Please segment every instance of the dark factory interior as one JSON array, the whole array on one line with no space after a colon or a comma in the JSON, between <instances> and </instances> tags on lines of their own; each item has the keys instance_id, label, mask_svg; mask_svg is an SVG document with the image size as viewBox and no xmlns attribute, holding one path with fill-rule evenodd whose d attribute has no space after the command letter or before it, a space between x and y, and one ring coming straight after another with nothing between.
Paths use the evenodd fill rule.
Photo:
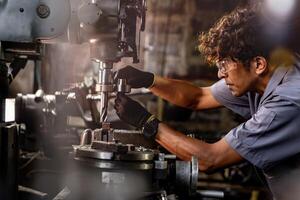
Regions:
<instances>
[{"instance_id":1,"label":"dark factory interior","mask_svg":"<svg viewBox=\"0 0 300 200\"><path fill-rule=\"evenodd\" d=\"M300 13L300 1L293 0L33 0L0 0L0 200L223 200L300 200Z\"/></svg>"}]
</instances>

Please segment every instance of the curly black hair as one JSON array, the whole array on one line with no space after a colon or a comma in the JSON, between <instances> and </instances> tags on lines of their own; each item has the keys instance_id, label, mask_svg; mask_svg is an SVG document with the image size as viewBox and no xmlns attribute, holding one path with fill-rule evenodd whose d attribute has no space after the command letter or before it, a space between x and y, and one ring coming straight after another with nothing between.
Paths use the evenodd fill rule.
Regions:
<instances>
[{"instance_id":1,"label":"curly black hair","mask_svg":"<svg viewBox=\"0 0 300 200\"><path fill-rule=\"evenodd\" d=\"M237 8L230 13L224 16L207 32L200 35L199 40L199 50L209 64L215 64L216 61L223 59L227 57L234 59L246 64L253 58L256 56L263 56L267 59L273 46L268 43L262 36L262 32L265 22L261 20L260 13L260 9L259 4L255 5L249 5L242 7Z\"/></svg>"}]
</instances>

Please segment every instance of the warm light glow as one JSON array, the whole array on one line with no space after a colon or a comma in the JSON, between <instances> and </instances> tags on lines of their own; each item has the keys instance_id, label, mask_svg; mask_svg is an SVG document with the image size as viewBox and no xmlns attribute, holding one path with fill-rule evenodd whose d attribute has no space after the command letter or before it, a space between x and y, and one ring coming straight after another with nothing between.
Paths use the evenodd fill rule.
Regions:
<instances>
[{"instance_id":1,"label":"warm light glow","mask_svg":"<svg viewBox=\"0 0 300 200\"><path fill-rule=\"evenodd\" d=\"M93 44L97 42L97 39L90 39L89 42Z\"/></svg>"},{"instance_id":2,"label":"warm light glow","mask_svg":"<svg viewBox=\"0 0 300 200\"><path fill-rule=\"evenodd\" d=\"M80 28L83 28L84 25L82 24L84 23L80 23Z\"/></svg>"},{"instance_id":3,"label":"warm light glow","mask_svg":"<svg viewBox=\"0 0 300 200\"><path fill-rule=\"evenodd\" d=\"M294 1L296 0L266 0L266 5L267 9L271 12L274 17L279 17L277 18L285 19L289 17L296 2Z\"/></svg>"}]
</instances>

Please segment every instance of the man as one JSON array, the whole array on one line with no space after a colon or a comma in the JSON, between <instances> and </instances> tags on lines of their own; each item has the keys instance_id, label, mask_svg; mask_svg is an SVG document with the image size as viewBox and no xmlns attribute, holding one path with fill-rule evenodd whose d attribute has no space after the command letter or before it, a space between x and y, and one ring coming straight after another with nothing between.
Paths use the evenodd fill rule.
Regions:
<instances>
[{"instance_id":1,"label":"man","mask_svg":"<svg viewBox=\"0 0 300 200\"><path fill-rule=\"evenodd\" d=\"M196 87L184 81L169 79L161 77L129 67L125 67L118 72L118 77L127 79L129 84L134 88L146 87L150 89L152 93L176 105L197 110L216 108L225 106L244 117L248 121L231 130L223 139L215 143L209 144L187 136L171 128L157 119L136 102L122 94L118 94L115 103L116 112L122 120L142 129L146 137L152 138L168 150L184 160L190 160L192 155L198 157L200 170L205 172L228 166L246 160L263 170L275 199L299 199L300 163L297 155L300 151L300 134L299 130L300 118L300 64L296 62L288 67L281 67L272 57L277 44L270 42L263 37L263 22L260 18L260 12L257 6L247 8L239 8L222 18L206 34L202 34L199 39L199 49L209 63L214 64L218 67L218 76L221 80L210 87Z\"/></svg>"}]
</instances>

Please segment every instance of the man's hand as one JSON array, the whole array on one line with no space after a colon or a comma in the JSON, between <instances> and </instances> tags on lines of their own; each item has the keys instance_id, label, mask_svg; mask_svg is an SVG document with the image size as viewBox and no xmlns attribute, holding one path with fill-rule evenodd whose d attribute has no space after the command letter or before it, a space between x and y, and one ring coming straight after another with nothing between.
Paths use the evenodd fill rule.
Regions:
<instances>
[{"instance_id":1,"label":"man's hand","mask_svg":"<svg viewBox=\"0 0 300 200\"><path fill-rule=\"evenodd\" d=\"M153 85L154 79L154 74L149 72L145 72L137 69L130 66L126 66L126 67L119 70L116 74L115 80L120 79L126 79L128 84L133 88L140 88L145 87L143 88L148 88Z\"/></svg>"},{"instance_id":2,"label":"man's hand","mask_svg":"<svg viewBox=\"0 0 300 200\"><path fill-rule=\"evenodd\" d=\"M139 128L142 128L146 122L151 116L151 114L142 106L137 102L133 100L121 93L118 93L117 97L115 101L115 105L114 107L119 118L125 122Z\"/></svg>"}]
</instances>

